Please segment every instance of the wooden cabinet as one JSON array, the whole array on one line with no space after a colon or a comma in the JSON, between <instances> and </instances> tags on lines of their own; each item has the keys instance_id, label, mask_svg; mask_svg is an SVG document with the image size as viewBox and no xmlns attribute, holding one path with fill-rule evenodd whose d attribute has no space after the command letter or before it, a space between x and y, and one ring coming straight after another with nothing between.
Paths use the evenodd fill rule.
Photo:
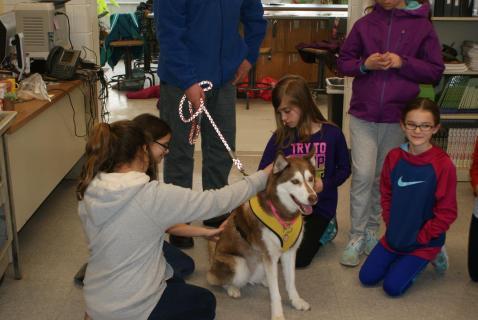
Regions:
<instances>
[{"instance_id":1,"label":"wooden cabinet","mask_svg":"<svg viewBox=\"0 0 478 320\"><path fill-rule=\"evenodd\" d=\"M314 83L317 82L317 72L318 66L314 63L305 63L301 58L295 46L300 43L310 43L315 41L326 40L330 39L332 19L316 19L312 20L304 19L269 19L266 34L261 47L267 47L272 49L272 53L269 55L260 56L256 64L256 78L259 80L266 76L270 76L274 78L279 79L287 74L296 74L304 77L306 81ZM326 70L327 76L332 75L331 70Z\"/></svg>"}]
</instances>

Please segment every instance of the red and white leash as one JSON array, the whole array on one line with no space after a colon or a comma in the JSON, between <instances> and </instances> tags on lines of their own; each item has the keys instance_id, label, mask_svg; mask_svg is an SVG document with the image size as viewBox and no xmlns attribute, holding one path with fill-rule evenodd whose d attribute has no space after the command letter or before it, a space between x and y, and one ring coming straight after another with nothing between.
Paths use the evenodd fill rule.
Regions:
<instances>
[{"instance_id":1,"label":"red and white leash","mask_svg":"<svg viewBox=\"0 0 478 320\"><path fill-rule=\"evenodd\" d=\"M198 109L194 112L194 110L191 102L187 99L185 93L181 99L179 105L179 115L181 120L185 123L192 122L192 126L189 135L189 142L192 146L196 142L199 135L200 130L200 126L201 116L204 111L209 120L229 154L231 158L233 163L241 173L245 176L247 175L243 166L240 160L236 157L234 153L231 149L208 111L205 106L203 99L200 100L200 105ZM212 89L213 85L210 81L201 81L199 84L203 89L205 93L206 92ZM186 100L188 101L188 108L191 115L188 119L185 117L182 110L183 105Z\"/></svg>"}]
</instances>

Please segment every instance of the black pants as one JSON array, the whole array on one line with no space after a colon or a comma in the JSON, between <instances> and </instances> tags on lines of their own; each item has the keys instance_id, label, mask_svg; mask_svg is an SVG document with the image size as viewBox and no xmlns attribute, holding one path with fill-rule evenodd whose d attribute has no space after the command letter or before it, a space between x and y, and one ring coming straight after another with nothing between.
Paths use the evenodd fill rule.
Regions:
<instances>
[{"instance_id":1,"label":"black pants","mask_svg":"<svg viewBox=\"0 0 478 320\"><path fill-rule=\"evenodd\" d=\"M155 308L153 310L148 319L149 320L181 320L185 319L204 320L213 320L215 316L216 300L213 294L207 289L185 283L183 279L177 277L173 277L167 281L167 286Z\"/></svg>"},{"instance_id":2,"label":"black pants","mask_svg":"<svg viewBox=\"0 0 478 320\"><path fill-rule=\"evenodd\" d=\"M473 281L478 282L478 218L472 215L470 226L469 236L468 253L468 270L470 277Z\"/></svg>"},{"instance_id":3,"label":"black pants","mask_svg":"<svg viewBox=\"0 0 478 320\"><path fill-rule=\"evenodd\" d=\"M319 250L321 245L320 240L328 225L331 219L326 218L321 215L313 214L305 217L304 234L302 242L299 247L296 258L296 268L302 268L306 267L310 264L312 260Z\"/></svg>"}]
</instances>

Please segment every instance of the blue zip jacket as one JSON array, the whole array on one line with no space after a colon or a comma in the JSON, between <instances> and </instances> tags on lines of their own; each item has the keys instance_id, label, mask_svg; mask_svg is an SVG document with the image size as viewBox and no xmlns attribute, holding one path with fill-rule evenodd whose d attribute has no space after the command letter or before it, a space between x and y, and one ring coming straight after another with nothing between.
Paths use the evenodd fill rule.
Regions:
<instances>
[{"instance_id":1,"label":"blue zip jacket","mask_svg":"<svg viewBox=\"0 0 478 320\"><path fill-rule=\"evenodd\" d=\"M352 95L349 114L366 121L378 123L399 123L401 111L409 101L418 96L420 83L437 83L441 78L444 68L441 50L441 46L432 24L428 18L430 7L426 4L411 6L415 1L407 1L408 7L404 9L386 10L376 3L372 12L358 20L354 25L341 49L337 65L339 71L344 75L354 77L352 88ZM384 53L388 51L399 55L402 60L402 67L398 69L364 71L363 66L366 59L373 53Z\"/></svg>"},{"instance_id":2,"label":"blue zip jacket","mask_svg":"<svg viewBox=\"0 0 478 320\"><path fill-rule=\"evenodd\" d=\"M185 90L195 83L204 80L210 80L216 88L233 79L239 66L245 58L252 64L256 62L260 45L264 37L267 24L263 17L263 8L260 0L154 0L154 12L158 39L160 44L160 52L158 70L158 75L162 81ZM243 26L244 38L240 35L239 31L240 22Z\"/></svg>"}]
</instances>

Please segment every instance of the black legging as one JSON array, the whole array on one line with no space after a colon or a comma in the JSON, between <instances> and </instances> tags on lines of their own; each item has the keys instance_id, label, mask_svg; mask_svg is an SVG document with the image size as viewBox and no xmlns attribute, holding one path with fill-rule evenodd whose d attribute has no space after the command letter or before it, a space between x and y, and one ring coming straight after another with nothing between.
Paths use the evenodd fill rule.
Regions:
<instances>
[{"instance_id":1,"label":"black legging","mask_svg":"<svg viewBox=\"0 0 478 320\"><path fill-rule=\"evenodd\" d=\"M468 271L470 276L473 281L478 282L478 218L472 215L470 226L469 236L468 251Z\"/></svg>"},{"instance_id":2,"label":"black legging","mask_svg":"<svg viewBox=\"0 0 478 320\"><path fill-rule=\"evenodd\" d=\"M331 219L327 219L321 215L313 214L305 217L304 230L304 234L302 242L299 247L297 252L296 261L296 268L302 268L306 267L310 264L312 260L319 250L321 245L320 240L328 225Z\"/></svg>"}]
</instances>

